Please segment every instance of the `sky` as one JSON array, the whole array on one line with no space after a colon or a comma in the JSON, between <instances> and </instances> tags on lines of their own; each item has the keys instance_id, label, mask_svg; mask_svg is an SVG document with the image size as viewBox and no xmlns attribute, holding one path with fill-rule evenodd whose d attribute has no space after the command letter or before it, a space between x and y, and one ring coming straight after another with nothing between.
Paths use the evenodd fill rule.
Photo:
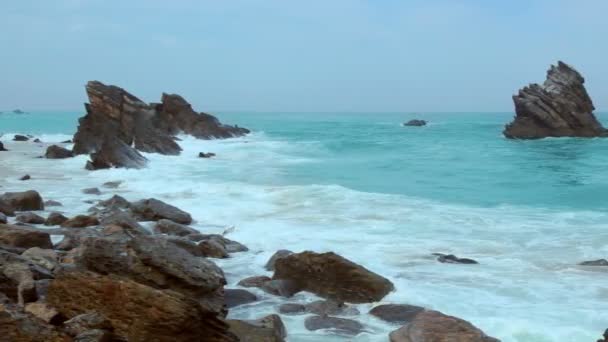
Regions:
<instances>
[{"instance_id":1,"label":"sky","mask_svg":"<svg viewBox=\"0 0 608 342\"><path fill-rule=\"evenodd\" d=\"M549 65L562 60L574 66L585 76L587 88L598 110L608 110L608 0L210 0L0 0L0 110L19 108L27 110L82 110L87 97L83 87L89 79L120 86L147 102L158 102L162 92L182 94L199 111L297 111L405 112L513 111L511 96L528 83L543 82Z\"/></svg>"}]
</instances>

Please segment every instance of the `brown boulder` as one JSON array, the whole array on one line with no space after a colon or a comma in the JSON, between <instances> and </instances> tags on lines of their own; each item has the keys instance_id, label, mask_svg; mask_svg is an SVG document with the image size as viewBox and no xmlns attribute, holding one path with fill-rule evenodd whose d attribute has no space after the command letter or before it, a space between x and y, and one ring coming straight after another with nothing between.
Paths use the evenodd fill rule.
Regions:
<instances>
[{"instance_id":1,"label":"brown boulder","mask_svg":"<svg viewBox=\"0 0 608 342\"><path fill-rule=\"evenodd\" d=\"M0 196L0 201L3 201L9 205L13 210L18 211L30 211L44 210L44 204L42 198L38 192L33 190L22 192L8 192ZM9 214L3 211L6 215L12 216L12 214Z\"/></svg>"},{"instance_id":2,"label":"brown boulder","mask_svg":"<svg viewBox=\"0 0 608 342\"><path fill-rule=\"evenodd\" d=\"M78 215L65 221L61 224L61 227L68 228L81 228L99 225L100 223L97 217L93 216L83 215Z\"/></svg>"},{"instance_id":3,"label":"brown boulder","mask_svg":"<svg viewBox=\"0 0 608 342\"><path fill-rule=\"evenodd\" d=\"M345 335L357 335L364 331L364 328L362 324L354 320L334 317L326 316L310 316L305 321L305 329L312 331L321 330L325 330L329 331L333 333Z\"/></svg>"},{"instance_id":4,"label":"brown boulder","mask_svg":"<svg viewBox=\"0 0 608 342\"><path fill-rule=\"evenodd\" d=\"M399 324L403 325L413 320L417 315L425 310L423 307L416 306L403 304L386 304L377 306L370 310L369 314L387 322Z\"/></svg>"},{"instance_id":5,"label":"brown boulder","mask_svg":"<svg viewBox=\"0 0 608 342\"><path fill-rule=\"evenodd\" d=\"M167 219L162 219L157 221L153 231L157 234L163 234L179 236L186 236L190 234L198 234L199 232L195 229L192 228L185 225L180 224Z\"/></svg>"},{"instance_id":6,"label":"brown boulder","mask_svg":"<svg viewBox=\"0 0 608 342\"><path fill-rule=\"evenodd\" d=\"M0 337L2 341L13 342L70 342L73 340L69 336L57 331L53 326L46 324L42 321L27 313L22 312L13 307L9 307L4 305L0 305Z\"/></svg>"},{"instance_id":7,"label":"brown boulder","mask_svg":"<svg viewBox=\"0 0 608 342\"><path fill-rule=\"evenodd\" d=\"M73 157L73 152L57 145L53 145L48 147L46 151L45 156L47 159L63 159Z\"/></svg>"},{"instance_id":8,"label":"brown boulder","mask_svg":"<svg viewBox=\"0 0 608 342\"><path fill-rule=\"evenodd\" d=\"M230 325L230 332L234 333L241 342L284 342L287 335L285 327L281 319L278 315L270 315L261 319L252 321L234 320L228 320L228 324Z\"/></svg>"},{"instance_id":9,"label":"brown boulder","mask_svg":"<svg viewBox=\"0 0 608 342\"><path fill-rule=\"evenodd\" d=\"M379 301L395 288L389 280L362 267L332 252L321 254L307 251L286 256L276 261L273 279L292 280L300 288L326 298L342 302L365 303Z\"/></svg>"},{"instance_id":10,"label":"brown boulder","mask_svg":"<svg viewBox=\"0 0 608 342\"><path fill-rule=\"evenodd\" d=\"M499 340L488 336L470 323L461 319L443 314L436 311L425 311L420 313L408 324L397 330L391 332L389 338L391 342L425 342L429 341L444 342L499 342Z\"/></svg>"},{"instance_id":11,"label":"brown boulder","mask_svg":"<svg viewBox=\"0 0 608 342\"><path fill-rule=\"evenodd\" d=\"M46 222L45 218L31 212L20 213L16 218L16 221L23 223L32 224L42 224Z\"/></svg>"},{"instance_id":12,"label":"brown boulder","mask_svg":"<svg viewBox=\"0 0 608 342\"><path fill-rule=\"evenodd\" d=\"M130 341L173 341L177 342L208 341L239 341L227 331L227 325L213 312L207 311L196 302L176 292L159 290L130 280L112 276L104 276L89 272L61 272L49 288L48 302L69 319L90 312L96 312L108 318L114 328L116 334Z\"/></svg>"},{"instance_id":13,"label":"brown boulder","mask_svg":"<svg viewBox=\"0 0 608 342\"><path fill-rule=\"evenodd\" d=\"M272 280L272 279L266 276L252 276L254 277L250 277L240 280L237 285L245 287L261 287L266 283Z\"/></svg>"},{"instance_id":14,"label":"brown boulder","mask_svg":"<svg viewBox=\"0 0 608 342\"><path fill-rule=\"evenodd\" d=\"M187 212L183 211L178 208L156 199L151 198L149 199L141 200L131 204L131 210L137 219L144 221L157 221L163 219L167 219L182 224L188 224L192 223L192 218Z\"/></svg>"},{"instance_id":15,"label":"brown boulder","mask_svg":"<svg viewBox=\"0 0 608 342\"><path fill-rule=\"evenodd\" d=\"M268 261L265 266L266 270L270 271L274 271L275 269L275 264L278 259L291 255L294 252L287 250L278 250L278 251L274 253Z\"/></svg>"},{"instance_id":16,"label":"brown boulder","mask_svg":"<svg viewBox=\"0 0 608 342\"><path fill-rule=\"evenodd\" d=\"M69 219L62 214L58 212L51 212L44 223L44 225L49 226L53 226L60 225Z\"/></svg>"},{"instance_id":17,"label":"brown boulder","mask_svg":"<svg viewBox=\"0 0 608 342\"><path fill-rule=\"evenodd\" d=\"M30 228L19 226L3 224L0 224L0 244L6 245L12 247L24 248L39 247L45 249L51 249L52 245L49 234L41 231Z\"/></svg>"}]
</instances>

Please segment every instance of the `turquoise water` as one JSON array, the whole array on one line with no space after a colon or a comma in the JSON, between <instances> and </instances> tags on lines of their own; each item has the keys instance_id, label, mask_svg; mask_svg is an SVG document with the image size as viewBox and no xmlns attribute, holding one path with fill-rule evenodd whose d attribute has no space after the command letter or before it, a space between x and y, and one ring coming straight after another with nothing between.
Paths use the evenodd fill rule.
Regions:
<instances>
[{"instance_id":1,"label":"turquoise water","mask_svg":"<svg viewBox=\"0 0 608 342\"><path fill-rule=\"evenodd\" d=\"M440 113L415 115L403 113L220 113L221 120L264 132L271 139L291 142L303 146L299 151L302 158L309 158L315 162L282 166L281 172L259 172L254 178L246 174L247 181L268 184L336 184L353 189L368 192L400 194L449 202L485 206L516 205L549 208L608 209L608 173L604 171L608 165L608 139L546 139L534 141L516 141L503 138L501 132L504 124L513 118L511 113ZM71 134L76 130L79 113L43 112L24 115L0 114L0 132L47 133ZM403 127L399 124L413 117L426 119L431 123L425 127ZM226 179L239 177L230 173L224 175ZM608 115L600 114L600 119L608 120Z\"/></svg>"},{"instance_id":2,"label":"turquoise water","mask_svg":"<svg viewBox=\"0 0 608 342\"><path fill-rule=\"evenodd\" d=\"M595 341L608 326L608 269L576 266L578 262L608 257L608 139L546 139L534 141L515 141L502 138L501 129L513 114L505 113L219 113L221 121L251 128L255 133L238 139L203 141L183 136L181 156L145 155L150 161L146 170L119 169L85 172L86 155L59 161L34 158L44 152L44 144L10 143L10 136L0 138L11 149L34 149L31 155L0 153L0 161L16 169L15 175L32 174L27 186L40 191L45 198L62 201L67 215L85 213L89 206L79 189L98 186L107 181L125 181L117 193L131 200L153 197L165 200L191 213L200 231L218 233L212 227L236 226L230 237L247 245L251 251L217 262L224 268L230 288L244 277L269 273L262 266L277 249L334 251L392 280L397 290L383 301L420 305L463 318L505 342ZM0 114L0 133L30 133L49 143L65 140L75 131L80 113L44 113L22 115ZM341 340L334 336L305 330L302 316L284 317L291 342ZM255 305L231 309L230 317L248 319L276 312L280 299L256 292L263 299ZM387 334L396 328L362 314L358 318L370 332L353 339L357 341L386 341ZM430 254L434 252L452 253L480 261L480 265L468 266L439 264ZM3 191L23 190L23 183L14 178L0 181ZM415 117L430 121L427 127L403 127L400 123ZM206 160L197 158L198 152L216 152L218 157ZM293 300L308 301L315 299L302 293ZM359 311L366 312L371 306L362 304ZM606 124L608 115L599 116Z\"/></svg>"}]
</instances>

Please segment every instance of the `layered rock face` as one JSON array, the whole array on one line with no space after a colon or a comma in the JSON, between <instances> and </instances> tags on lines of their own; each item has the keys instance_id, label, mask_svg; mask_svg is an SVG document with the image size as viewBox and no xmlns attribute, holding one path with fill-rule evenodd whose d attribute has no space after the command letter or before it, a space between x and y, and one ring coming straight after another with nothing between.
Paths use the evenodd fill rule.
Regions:
<instances>
[{"instance_id":1,"label":"layered rock face","mask_svg":"<svg viewBox=\"0 0 608 342\"><path fill-rule=\"evenodd\" d=\"M533 84L520 90L518 94L513 96L516 113L514 121L506 126L503 132L507 138L528 139L535 139L547 137L589 137L608 136L608 132L595 117L593 113L594 106L584 86L585 79L572 67L560 61L557 66L551 66L547 74L547 78L543 85Z\"/></svg>"},{"instance_id":2,"label":"layered rock face","mask_svg":"<svg viewBox=\"0 0 608 342\"><path fill-rule=\"evenodd\" d=\"M236 137L249 133L247 129L222 124L212 115L195 112L189 103L178 95L163 94L161 104L147 104L123 89L115 86L109 86L97 81L92 81L87 84L86 89L90 104L86 104L87 114L79 120L78 130L74 137L73 154L93 154L92 161L87 168L94 169L112 167L126 167L137 168L145 164L145 158L136 151L173 155L180 154L181 149L175 141L174 134L185 133L203 139Z\"/></svg>"}]
</instances>

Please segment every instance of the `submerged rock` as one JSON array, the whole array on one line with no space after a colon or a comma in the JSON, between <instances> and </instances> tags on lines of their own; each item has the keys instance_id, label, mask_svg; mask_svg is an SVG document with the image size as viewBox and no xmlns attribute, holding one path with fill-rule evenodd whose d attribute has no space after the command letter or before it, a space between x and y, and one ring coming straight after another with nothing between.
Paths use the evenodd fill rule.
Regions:
<instances>
[{"instance_id":1,"label":"submerged rock","mask_svg":"<svg viewBox=\"0 0 608 342\"><path fill-rule=\"evenodd\" d=\"M403 304L386 304L377 306L370 310L369 314L387 322L401 324L405 324L413 320L417 315L425 310L423 307L416 306Z\"/></svg>"},{"instance_id":2,"label":"submerged rock","mask_svg":"<svg viewBox=\"0 0 608 342\"><path fill-rule=\"evenodd\" d=\"M123 182L121 181L110 181L102 184L102 185L104 188L115 189L119 187Z\"/></svg>"},{"instance_id":3,"label":"submerged rock","mask_svg":"<svg viewBox=\"0 0 608 342\"><path fill-rule=\"evenodd\" d=\"M249 133L246 129L221 124L215 117L204 113L196 113L188 103L178 95L163 94L160 104L147 104L123 89L115 86L109 86L97 81L89 81L86 86L89 102L86 106L87 114L79 120L78 130L74 137L74 154L84 154L93 153L89 168L94 169L113 167L142 167L145 161L137 151L175 155L179 154L181 149L173 137L180 133L186 133L202 139L234 137Z\"/></svg>"},{"instance_id":4,"label":"submerged rock","mask_svg":"<svg viewBox=\"0 0 608 342\"><path fill-rule=\"evenodd\" d=\"M82 193L87 194L97 195L101 195L101 191L98 188L94 187L95 188L88 188L82 189Z\"/></svg>"},{"instance_id":5,"label":"submerged rock","mask_svg":"<svg viewBox=\"0 0 608 342\"><path fill-rule=\"evenodd\" d=\"M286 256L276 261L273 279L289 280L295 283L300 289L305 290L326 298L342 302L359 303L366 303L379 301L395 288L389 280L358 265L332 252L321 254L307 251Z\"/></svg>"},{"instance_id":6,"label":"submerged rock","mask_svg":"<svg viewBox=\"0 0 608 342\"><path fill-rule=\"evenodd\" d=\"M551 66L547 73L547 78L543 85L533 84L520 90L518 94L513 96L516 114L514 121L506 126L503 132L507 138L528 139L534 139L548 137L589 137L608 136L608 132L596 118L593 112L595 108L584 86L585 79L571 66L559 61L557 66Z\"/></svg>"},{"instance_id":7,"label":"submerged rock","mask_svg":"<svg viewBox=\"0 0 608 342\"><path fill-rule=\"evenodd\" d=\"M579 265L584 266L608 266L608 260L604 259L597 259L599 260L585 261L580 263Z\"/></svg>"},{"instance_id":8,"label":"submerged rock","mask_svg":"<svg viewBox=\"0 0 608 342\"><path fill-rule=\"evenodd\" d=\"M50 159L63 159L73 157L73 153L69 150L64 148L57 145L53 145L48 147L45 154L45 158Z\"/></svg>"},{"instance_id":9,"label":"submerged rock","mask_svg":"<svg viewBox=\"0 0 608 342\"><path fill-rule=\"evenodd\" d=\"M324 329L334 333L348 335L357 335L362 332L363 332L364 328L362 324L354 320L334 317L326 316L310 316L305 321L305 325L306 329L313 331Z\"/></svg>"},{"instance_id":10,"label":"submerged rock","mask_svg":"<svg viewBox=\"0 0 608 342\"><path fill-rule=\"evenodd\" d=\"M198 156L200 158L209 158L214 157L217 155L214 153L208 153L200 152Z\"/></svg>"},{"instance_id":11,"label":"submerged rock","mask_svg":"<svg viewBox=\"0 0 608 342\"><path fill-rule=\"evenodd\" d=\"M416 342L439 341L493 342L499 342L499 340L488 336L470 323L461 319L443 314L436 311L424 311L417 315L410 323L405 325L399 329L391 332L389 338L391 342Z\"/></svg>"},{"instance_id":12,"label":"submerged rock","mask_svg":"<svg viewBox=\"0 0 608 342\"><path fill-rule=\"evenodd\" d=\"M330 315L351 316L358 315L360 311L356 308L348 305L341 302L337 302L332 300L319 300L308 304L305 307L307 312L322 316Z\"/></svg>"},{"instance_id":13,"label":"submerged rock","mask_svg":"<svg viewBox=\"0 0 608 342\"><path fill-rule=\"evenodd\" d=\"M424 126L428 123L424 120L414 119L403 124L403 126Z\"/></svg>"},{"instance_id":14,"label":"submerged rock","mask_svg":"<svg viewBox=\"0 0 608 342\"><path fill-rule=\"evenodd\" d=\"M29 137L22 135L14 135L13 141L20 141L18 142L28 141L29 139Z\"/></svg>"},{"instance_id":15,"label":"submerged rock","mask_svg":"<svg viewBox=\"0 0 608 342\"><path fill-rule=\"evenodd\" d=\"M284 303L286 304L281 304L278 309L279 313L283 314L292 315L302 314L306 313L306 308L304 305L295 303Z\"/></svg>"},{"instance_id":16,"label":"submerged rock","mask_svg":"<svg viewBox=\"0 0 608 342\"><path fill-rule=\"evenodd\" d=\"M23 176L18 180L20 180L22 181L29 180L31 179L31 176L28 174L27 174Z\"/></svg>"},{"instance_id":17,"label":"submerged rock","mask_svg":"<svg viewBox=\"0 0 608 342\"><path fill-rule=\"evenodd\" d=\"M61 203L57 201L52 200L48 200L44 202L44 206L50 206L48 207L55 206L62 206L62 203Z\"/></svg>"},{"instance_id":18,"label":"submerged rock","mask_svg":"<svg viewBox=\"0 0 608 342\"><path fill-rule=\"evenodd\" d=\"M438 256L437 261L444 263L465 264L478 264L478 262L472 259L466 258L460 258L454 255L450 254L448 255L440 253L434 253L432 254Z\"/></svg>"}]
</instances>

